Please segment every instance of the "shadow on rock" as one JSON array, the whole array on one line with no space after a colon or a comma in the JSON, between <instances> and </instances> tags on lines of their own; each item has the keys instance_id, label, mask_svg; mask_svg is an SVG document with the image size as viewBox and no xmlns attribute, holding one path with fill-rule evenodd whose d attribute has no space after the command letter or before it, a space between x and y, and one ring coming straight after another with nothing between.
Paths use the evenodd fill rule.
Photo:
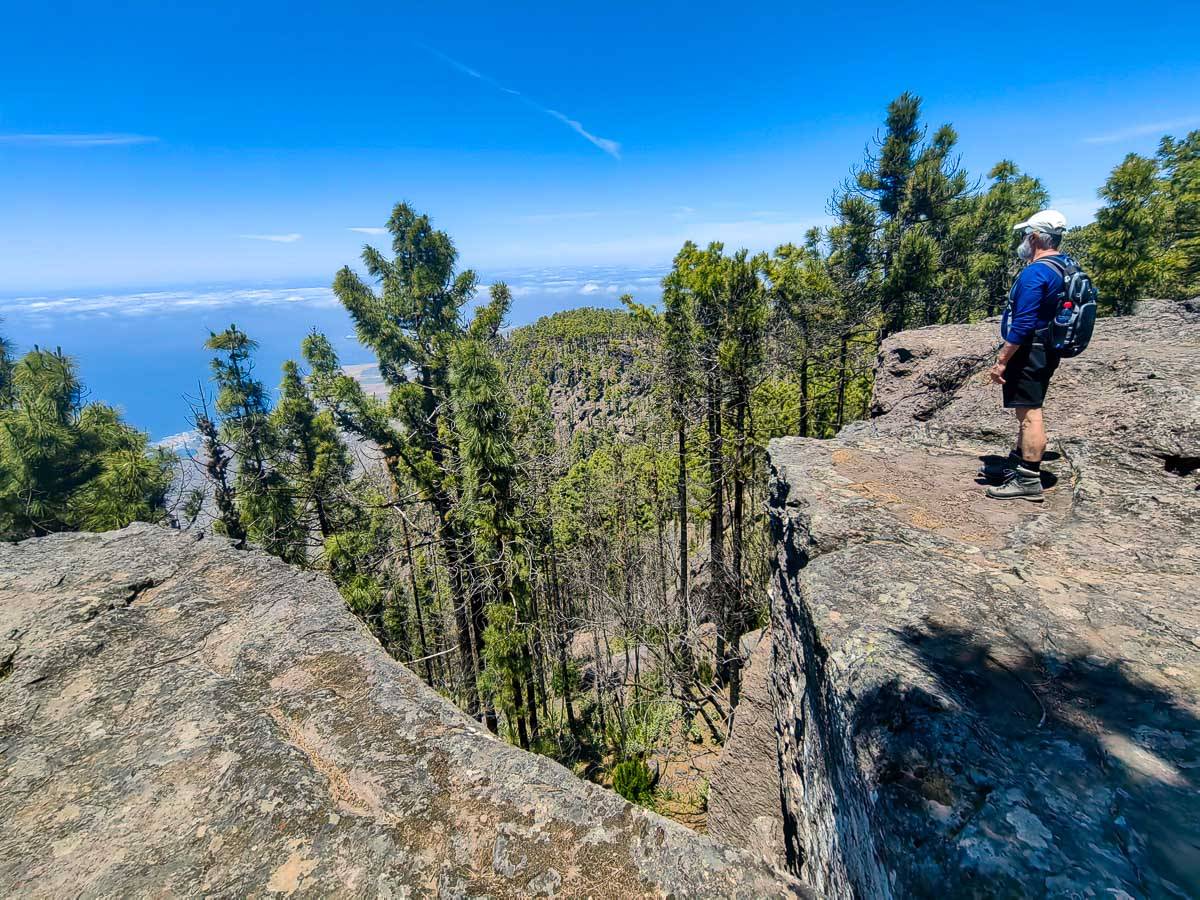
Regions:
<instances>
[{"instance_id":1,"label":"shadow on rock","mask_svg":"<svg viewBox=\"0 0 1200 900\"><path fill-rule=\"evenodd\" d=\"M1041 651L1014 640L992 643L969 631L927 624L899 635L931 678L924 688L903 689L893 680L863 699L854 728L875 754L880 800L899 827L888 840L891 865L902 870L913 894L944 895L947 874L952 872L965 896L1018 896L1040 884L1046 895L1074 895L1119 887L1135 896L1200 896L1200 800L1195 777L1200 764L1200 720L1166 689L1137 678L1113 661Z\"/></svg>"}]
</instances>

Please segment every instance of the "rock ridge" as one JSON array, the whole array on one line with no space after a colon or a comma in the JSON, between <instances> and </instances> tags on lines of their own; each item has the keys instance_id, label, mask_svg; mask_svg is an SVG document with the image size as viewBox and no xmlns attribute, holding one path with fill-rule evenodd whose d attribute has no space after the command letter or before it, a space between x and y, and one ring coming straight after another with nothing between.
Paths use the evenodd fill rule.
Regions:
<instances>
[{"instance_id":1,"label":"rock ridge","mask_svg":"<svg viewBox=\"0 0 1200 900\"><path fill-rule=\"evenodd\" d=\"M138 524L107 534L63 534L0 547L0 894L7 896L466 896L719 897L808 896L794 880L747 853L722 846L575 777L560 765L499 742L390 658L347 610L330 582L257 552L236 551L224 540Z\"/></svg>"},{"instance_id":2,"label":"rock ridge","mask_svg":"<svg viewBox=\"0 0 1200 900\"><path fill-rule=\"evenodd\" d=\"M1151 302L1131 318L1103 320L1086 354L1063 362L1046 405L1052 448L1045 505L988 502L974 476L980 463L1010 447L1013 428L983 374L995 344L993 324L928 328L894 335L880 349L872 420L851 426L832 441L784 439L771 443L770 511L777 552L771 621L776 665L772 675L788 864L823 897L957 896L1193 896L1200 892L1200 620L1200 551L1194 538L1200 518L1200 317L1196 304Z\"/></svg>"}]
</instances>

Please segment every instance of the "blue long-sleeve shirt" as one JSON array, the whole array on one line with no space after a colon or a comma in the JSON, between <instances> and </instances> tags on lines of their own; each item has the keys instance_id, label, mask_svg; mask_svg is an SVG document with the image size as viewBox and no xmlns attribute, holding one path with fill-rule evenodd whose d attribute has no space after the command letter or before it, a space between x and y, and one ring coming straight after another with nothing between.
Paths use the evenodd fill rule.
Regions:
<instances>
[{"instance_id":1,"label":"blue long-sleeve shirt","mask_svg":"<svg viewBox=\"0 0 1200 900\"><path fill-rule=\"evenodd\" d=\"M1026 266L1016 278L1010 294L1011 302L1007 333L1002 332L1002 338L1010 343L1019 345L1031 342L1035 332L1046 327L1056 313L1056 299L1063 286L1063 277L1056 268L1039 260ZM1048 258L1065 263L1067 258L1060 253Z\"/></svg>"}]
</instances>

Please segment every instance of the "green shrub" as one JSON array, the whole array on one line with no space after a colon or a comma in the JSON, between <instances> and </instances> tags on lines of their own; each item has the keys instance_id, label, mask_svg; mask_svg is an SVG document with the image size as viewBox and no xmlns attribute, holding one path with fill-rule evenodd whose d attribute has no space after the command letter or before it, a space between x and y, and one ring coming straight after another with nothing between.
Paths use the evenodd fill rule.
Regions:
<instances>
[{"instance_id":1,"label":"green shrub","mask_svg":"<svg viewBox=\"0 0 1200 900\"><path fill-rule=\"evenodd\" d=\"M613 789L624 798L639 805L648 806L652 803L653 793L653 779L650 771L643 759L635 757L619 763L613 768Z\"/></svg>"}]
</instances>

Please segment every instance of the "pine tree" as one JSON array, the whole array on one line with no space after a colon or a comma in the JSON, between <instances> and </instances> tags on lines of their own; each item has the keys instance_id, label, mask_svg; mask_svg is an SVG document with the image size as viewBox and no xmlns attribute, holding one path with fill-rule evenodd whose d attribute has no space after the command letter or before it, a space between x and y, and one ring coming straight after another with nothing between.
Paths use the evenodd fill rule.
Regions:
<instances>
[{"instance_id":1,"label":"pine tree","mask_svg":"<svg viewBox=\"0 0 1200 900\"><path fill-rule=\"evenodd\" d=\"M339 427L379 446L399 499L409 482L432 507L448 572L457 628L463 683L469 711L477 716L483 709L476 684L483 658L486 617L482 599L472 582L475 563L471 542L456 511L458 500L458 453L453 429L445 419L450 407L450 360L455 343L468 337L459 313L475 292L476 278L470 269L456 274L457 253L448 234L434 229L429 219L402 203L396 205L388 222L394 256L391 260L369 245L362 251L365 268L381 289L378 294L347 266L334 279L334 292L355 321L359 341L374 350L390 397L385 405L368 396L354 380L342 373L331 345L323 336L313 335L304 341L304 354L313 371L314 388L319 399L331 409ZM489 330L481 321L478 331Z\"/></svg>"},{"instance_id":2,"label":"pine tree","mask_svg":"<svg viewBox=\"0 0 1200 900\"><path fill-rule=\"evenodd\" d=\"M233 493L239 519L247 537L270 553L291 562L303 563L306 555L306 535L296 508L293 489L276 464L278 440L272 425L270 403L263 384L253 377L253 354L258 344L234 325L219 333L211 333L205 347L216 352L210 365L217 388L215 408L220 417L219 431L221 444L232 452L236 466L233 481ZM212 451L221 452L213 441Z\"/></svg>"},{"instance_id":3,"label":"pine tree","mask_svg":"<svg viewBox=\"0 0 1200 900\"><path fill-rule=\"evenodd\" d=\"M299 516L303 522L311 514L323 542L331 537L337 528L339 496L350 480L352 466L347 449L339 434L331 412L318 409L296 363L290 359L284 363L279 401L271 415L271 426L285 463L284 474L298 503L306 507Z\"/></svg>"},{"instance_id":4,"label":"pine tree","mask_svg":"<svg viewBox=\"0 0 1200 900\"><path fill-rule=\"evenodd\" d=\"M63 530L106 530L123 527L136 520L155 522L165 517L165 497L172 478L172 458L163 450L149 448L147 436L123 423L115 409L99 403L83 403L83 393L74 362L59 351L52 352L36 348L11 367L11 387L6 404L0 404L0 540L11 540Z\"/></svg>"},{"instance_id":5,"label":"pine tree","mask_svg":"<svg viewBox=\"0 0 1200 900\"><path fill-rule=\"evenodd\" d=\"M1154 212L1157 166L1154 160L1131 153L1114 170L1098 194L1107 202L1097 213L1095 241L1092 250L1095 268L1093 273L1101 298L1111 311L1119 315L1132 314L1135 303L1154 279L1157 271L1154 250L1158 225Z\"/></svg>"},{"instance_id":6,"label":"pine tree","mask_svg":"<svg viewBox=\"0 0 1200 900\"><path fill-rule=\"evenodd\" d=\"M1187 300L1200 295L1200 130L1194 130L1181 140L1164 137L1158 153L1165 197L1164 229L1166 233L1165 251L1161 266L1167 295Z\"/></svg>"},{"instance_id":7,"label":"pine tree","mask_svg":"<svg viewBox=\"0 0 1200 900\"><path fill-rule=\"evenodd\" d=\"M533 620L541 623L541 641L553 653L555 670L550 682L559 689L572 742L577 744L582 735L575 707L573 674L567 657L575 623L559 574L558 549L554 539L555 511L551 495L553 483L561 474L555 439L555 423L547 384L540 378L530 383L527 369L518 369L508 380L510 387L519 397L514 408L514 432L518 459L522 460L523 476L519 484L518 509L536 571L534 577L540 579L542 603L537 605L538 590L531 591ZM545 674L538 666L539 654L534 650L535 671L544 699L549 692L544 684Z\"/></svg>"},{"instance_id":8,"label":"pine tree","mask_svg":"<svg viewBox=\"0 0 1200 900\"><path fill-rule=\"evenodd\" d=\"M868 200L878 212L879 246L877 257L881 275L879 300L883 315L882 336L894 333L912 323L930 324L940 317L945 295L942 285L953 286L952 272L966 262L952 251L951 228L955 219L966 212L965 202L970 193L967 178L953 155L958 136L949 125L942 125L929 140L920 122L921 99L906 92L889 104L884 137L877 141L878 154L868 153L865 163L855 174L852 183L845 185L833 204L838 209L847 195L856 195Z\"/></svg>"},{"instance_id":9,"label":"pine tree","mask_svg":"<svg viewBox=\"0 0 1200 900\"><path fill-rule=\"evenodd\" d=\"M496 362L483 339L496 333L508 307L509 291L501 284L493 292L493 300L473 322L470 332L478 335L456 342L451 358L451 391L455 429L462 466L464 490L460 513L473 533L479 559L488 573L484 584L486 611L484 693L497 698L517 732L519 744L527 750L538 738L537 704L535 699L531 624L532 616L524 535L517 515L516 486L519 476L512 420L512 402Z\"/></svg>"},{"instance_id":10,"label":"pine tree","mask_svg":"<svg viewBox=\"0 0 1200 900\"><path fill-rule=\"evenodd\" d=\"M244 549L247 535L236 505L229 467L233 461L233 456L220 437L217 425L204 406L199 409L193 409L193 421L201 439L202 466L205 476L212 488L214 502L217 508L217 518L213 524L214 530L230 538L238 549ZM203 493L194 493L188 502L189 514L194 521L203 508Z\"/></svg>"},{"instance_id":11,"label":"pine tree","mask_svg":"<svg viewBox=\"0 0 1200 900\"><path fill-rule=\"evenodd\" d=\"M854 264L845 256L823 257L820 250L818 233L810 232L804 246L789 244L778 247L766 266L766 274L771 286L771 298L778 314L795 328L792 358L798 371L799 408L797 426L799 435L806 437L815 433L812 411L812 370L818 354L822 353L829 340L829 333L849 331L850 323L836 321L844 294L834 276L842 272L835 266ZM846 296L855 294L854 275L847 269L844 274Z\"/></svg>"},{"instance_id":12,"label":"pine tree","mask_svg":"<svg viewBox=\"0 0 1200 900\"><path fill-rule=\"evenodd\" d=\"M727 605L719 634L726 646L726 676L729 683L729 700L731 709L739 703L742 660L739 649L739 639L751 626L750 602L744 563L746 548L746 503L748 484L754 473L754 459L751 443L751 395L760 377L765 360L766 329L769 313L766 288L761 276L767 265L766 255L750 256L745 249L725 259L722 289L725 325L719 361L728 389L728 403L725 412L733 448L730 472L732 498L731 513L731 557Z\"/></svg>"},{"instance_id":13,"label":"pine tree","mask_svg":"<svg viewBox=\"0 0 1200 900\"><path fill-rule=\"evenodd\" d=\"M677 578L677 626L667 631L676 637L668 649L669 658L675 661L675 676L689 682L693 676L694 661L686 641L690 623L690 555L688 473L688 434L694 422L699 381L697 365L697 326L691 292L685 288L680 279L669 276L663 281L663 306L662 327L664 366L669 402L669 418L675 437L675 514L678 533L679 560Z\"/></svg>"},{"instance_id":14,"label":"pine tree","mask_svg":"<svg viewBox=\"0 0 1200 900\"><path fill-rule=\"evenodd\" d=\"M664 297L669 291L683 294L694 318L695 356L698 368L697 375L704 410L705 454L708 478L710 604L720 623L725 622L733 601L731 575L726 561L725 544L726 466L724 440L724 411L727 387L721 362L721 348L728 335L726 284L727 268L721 243L712 243L703 252L689 240L676 256L673 270L664 281ZM725 628L719 626L717 651L719 676L723 685L727 679Z\"/></svg>"},{"instance_id":15,"label":"pine tree","mask_svg":"<svg viewBox=\"0 0 1200 900\"><path fill-rule=\"evenodd\" d=\"M325 541L324 550L329 573L349 607L396 657L403 659L407 652L402 635L389 632L387 619L390 572L389 560L392 555L393 522L385 495L370 475L366 475L352 486L355 498L354 515L340 529Z\"/></svg>"}]
</instances>

